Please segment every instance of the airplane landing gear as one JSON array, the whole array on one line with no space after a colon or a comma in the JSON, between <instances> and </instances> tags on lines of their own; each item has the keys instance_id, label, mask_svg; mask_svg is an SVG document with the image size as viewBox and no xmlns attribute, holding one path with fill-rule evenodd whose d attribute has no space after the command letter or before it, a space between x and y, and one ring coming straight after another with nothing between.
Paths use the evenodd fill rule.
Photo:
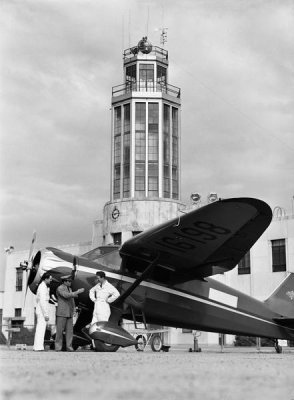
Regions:
<instances>
[{"instance_id":1,"label":"airplane landing gear","mask_svg":"<svg viewBox=\"0 0 294 400\"><path fill-rule=\"evenodd\" d=\"M275 349L278 354L282 353L282 346L279 345L278 339L275 339Z\"/></svg>"}]
</instances>

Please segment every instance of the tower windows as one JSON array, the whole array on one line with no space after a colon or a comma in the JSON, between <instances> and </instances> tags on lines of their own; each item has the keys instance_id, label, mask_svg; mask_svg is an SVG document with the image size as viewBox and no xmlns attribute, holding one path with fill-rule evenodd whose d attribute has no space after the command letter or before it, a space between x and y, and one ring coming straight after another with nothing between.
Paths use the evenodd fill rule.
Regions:
<instances>
[{"instance_id":1,"label":"tower windows","mask_svg":"<svg viewBox=\"0 0 294 400\"><path fill-rule=\"evenodd\" d=\"M121 160L121 107L119 106L114 109L114 172L113 191L113 195L114 199L118 199L120 196L120 190L121 170L121 166L120 168Z\"/></svg>"},{"instance_id":2,"label":"tower windows","mask_svg":"<svg viewBox=\"0 0 294 400\"><path fill-rule=\"evenodd\" d=\"M158 125L159 121L158 114L158 103L149 103L148 106L148 158L149 162L158 162L158 155L159 157L158 150L159 146L158 139Z\"/></svg>"},{"instance_id":3,"label":"tower windows","mask_svg":"<svg viewBox=\"0 0 294 400\"><path fill-rule=\"evenodd\" d=\"M153 197L158 197L158 163L149 163L148 168L148 196Z\"/></svg>"},{"instance_id":4,"label":"tower windows","mask_svg":"<svg viewBox=\"0 0 294 400\"><path fill-rule=\"evenodd\" d=\"M114 134L115 136L121 134L121 107L119 106L114 108Z\"/></svg>"},{"instance_id":5,"label":"tower windows","mask_svg":"<svg viewBox=\"0 0 294 400\"><path fill-rule=\"evenodd\" d=\"M145 163L140 162L136 162L135 167L135 195L138 197L145 197Z\"/></svg>"},{"instance_id":6,"label":"tower windows","mask_svg":"<svg viewBox=\"0 0 294 400\"><path fill-rule=\"evenodd\" d=\"M130 197L130 104L126 104L125 106L124 104L124 125L123 146L123 197Z\"/></svg>"},{"instance_id":7,"label":"tower windows","mask_svg":"<svg viewBox=\"0 0 294 400\"><path fill-rule=\"evenodd\" d=\"M170 198L170 108L168 105L164 104L163 115L163 187L163 194L164 198Z\"/></svg>"},{"instance_id":8,"label":"tower windows","mask_svg":"<svg viewBox=\"0 0 294 400\"><path fill-rule=\"evenodd\" d=\"M130 90L135 90L136 80L136 64L133 64L133 65L126 67L126 88L127 92L132 91Z\"/></svg>"},{"instance_id":9,"label":"tower windows","mask_svg":"<svg viewBox=\"0 0 294 400\"><path fill-rule=\"evenodd\" d=\"M158 197L159 193L159 173L158 169L159 153L159 103L148 103L148 196L154 197Z\"/></svg>"},{"instance_id":10,"label":"tower windows","mask_svg":"<svg viewBox=\"0 0 294 400\"><path fill-rule=\"evenodd\" d=\"M138 197L145 197L145 171L146 149L146 104L137 102L135 109L135 195Z\"/></svg>"},{"instance_id":11,"label":"tower windows","mask_svg":"<svg viewBox=\"0 0 294 400\"><path fill-rule=\"evenodd\" d=\"M174 199L178 199L179 195L178 190L178 171L177 167L172 166L172 198Z\"/></svg>"},{"instance_id":12,"label":"tower windows","mask_svg":"<svg viewBox=\"0 0 294 400\"><path fill-rule=\"evenodd\" d=\"M152 64L139 64L139 91L154 91L154 65Z\"/></svg>"},{"instance_id":13,"label":"tower windows","mask_svg":"<svg viewBox=\"0 0 294 400\"><path fill-rule=\"evenodd\" d=\"M157 65L157 83L163 86L166 86L167 82L167 69L164 67L160 65Z\"/></svg>"},{"instance_id":14,"label":"tower windows","mask_svg":"<svg viewBox=\"0 0 294 400\"><path fill-rule=\"evenodd\" d=\"M172 108L172 198L174 199L178 199L179 197L179 192L178 161L178 154L179 150L178 145L178 109L173 107Z\"/></svg>"}]
</instances>

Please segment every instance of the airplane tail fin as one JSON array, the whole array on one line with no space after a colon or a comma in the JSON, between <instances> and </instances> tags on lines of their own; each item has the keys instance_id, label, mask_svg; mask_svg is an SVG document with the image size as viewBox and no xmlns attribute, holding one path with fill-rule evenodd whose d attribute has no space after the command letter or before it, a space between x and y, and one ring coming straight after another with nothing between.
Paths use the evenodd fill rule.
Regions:
<instances>
[{"instance_id":1,"label":"airplane tail fin","mask_svg":"<svg viewBox=\"0 0 294 400\"><path fill-rule=\"evenodd\" d=\"M282 317L281 320L289 321L294 319L294 273L290 273L271 295L264 303L273 311L277 313Z\"/></svg>"}]
</instances>

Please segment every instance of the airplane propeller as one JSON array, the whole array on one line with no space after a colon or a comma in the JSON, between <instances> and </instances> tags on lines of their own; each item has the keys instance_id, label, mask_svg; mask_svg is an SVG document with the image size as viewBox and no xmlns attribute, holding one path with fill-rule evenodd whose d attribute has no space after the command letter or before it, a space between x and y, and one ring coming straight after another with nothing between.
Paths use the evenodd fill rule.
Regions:
<instances>
[{"instance_id":1,"label":"airplane propeller","mask_svg":"<svg viewBox=\"0 0 294 400\"><path fill-rule=\"evenodd\" d=\"M32 263L33 259L32 255L33 255L34 246L36 239L36 231L34 231L33 234L29 252L28 259L20 263L20 267L21 267L23 271L26 271L26 286L24 298L24 304L23 308L25 308L26 298L27 295L29 278L28 273L32 268Z\"/></svg>"}]
</instances>

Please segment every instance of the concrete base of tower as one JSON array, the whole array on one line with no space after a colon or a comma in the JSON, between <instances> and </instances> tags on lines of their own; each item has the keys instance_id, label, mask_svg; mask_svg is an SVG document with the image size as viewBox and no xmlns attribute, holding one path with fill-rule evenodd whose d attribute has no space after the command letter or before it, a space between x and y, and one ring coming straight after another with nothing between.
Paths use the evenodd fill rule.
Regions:
<instances>
[{"instance_id":1,"label":"concrete base of tower","mask_svg":"<svg viewBox=\"0 0 294 400\"><path fill-rule=\"evenodd\" d=\"M164 222L177 217L181 214L181 210L186 210L186 205L179 201L168 199L129 199L127 200L119 200L106 203L104 207L103 216L103 220L95 220L93 226L93 247L115 243L120 244L124 242L139 233Z\"/></svg>"}]
</instances>

